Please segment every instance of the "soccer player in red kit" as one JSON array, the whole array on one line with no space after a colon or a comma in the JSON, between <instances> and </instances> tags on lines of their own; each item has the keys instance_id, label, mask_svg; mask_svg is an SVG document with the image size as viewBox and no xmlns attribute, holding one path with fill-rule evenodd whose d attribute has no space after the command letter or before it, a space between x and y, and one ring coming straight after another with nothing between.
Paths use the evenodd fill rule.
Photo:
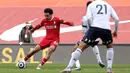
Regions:
<instances>
[{"instance_id":1,"label":"soccer player in red kit","mask_svg":"<svg viewBox=\"0 0 130 73\"><path fill-rule=\"evenodd\" d=\"M53 52L55 51L58 44L60 40L59 41L60 37L60 24L65 24L66 25L73 26L75 25L71 22L68 22L58 18L59 17L54 17L53 14L53 10L50 8L46 8L44 11L45 19L43 19L41 23L37 25L32 29L31 28L31 32L33 32L38 29L42 27L43 25L46 29L46 35L43 39L34 49L30 51L24 59L24 61L27 61L30 57L36 53L41 50L45 50L43 49L48 48L47 54L46 57L43 58L41 62L38 66L37 69L41 69L41 68L50 57Z\"/></svg>"}]
</instances>

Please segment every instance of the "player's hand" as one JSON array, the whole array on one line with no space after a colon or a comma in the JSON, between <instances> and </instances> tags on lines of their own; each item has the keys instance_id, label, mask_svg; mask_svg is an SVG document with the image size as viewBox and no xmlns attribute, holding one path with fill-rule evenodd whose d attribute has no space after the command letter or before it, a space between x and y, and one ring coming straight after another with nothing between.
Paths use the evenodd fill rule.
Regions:
<instances>
[{"instance_id":1,"label":"player's hand","mask_svg":"<svg viewBox=\"0 0 130 73\"><path fill-rule=\"evenodd\" d=\"M32 34L34 31L33 29L30 30Z\"/></svg>"},{"instance_id":2,"label":"player's hand","mask_svg":"<svg viewBox=\"0 0 130 73\"><path fill-rule=\"evenodd\" d=\"M117 38L117 32L113 32L113 37L116 38Z\"/></svg>"}]
</instances>

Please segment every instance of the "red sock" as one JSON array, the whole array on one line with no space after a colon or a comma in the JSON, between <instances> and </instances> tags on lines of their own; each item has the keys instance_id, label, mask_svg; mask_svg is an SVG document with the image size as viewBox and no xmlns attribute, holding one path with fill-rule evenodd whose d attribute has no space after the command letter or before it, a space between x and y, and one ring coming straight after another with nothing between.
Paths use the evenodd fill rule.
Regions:
<instances>
[{"instance_id":1,"label":"red sock","mask_svg":"<svg viewBox=\"0 0 130 73\"><path fill-rule=\"evenodd\" d=\"M41 65L44 65L46 63L47 59L45 58L43 58L41 62Z\"/></svg>"},{"instance_id":2,"label":"red sock","mask_svg":"<svg viewBox=\"0 0 130 73\"><path fill-rule=\"evenodd\" d=\"M30 54L26 54L28 55L23 59L26 61L32 56Z\"/></svg>"}]
</instances>

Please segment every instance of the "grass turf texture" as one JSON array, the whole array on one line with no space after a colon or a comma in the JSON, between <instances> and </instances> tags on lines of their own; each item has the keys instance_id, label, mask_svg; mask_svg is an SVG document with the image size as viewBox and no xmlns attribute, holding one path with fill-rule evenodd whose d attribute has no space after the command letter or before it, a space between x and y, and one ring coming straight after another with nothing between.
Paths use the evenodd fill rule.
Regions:
<instances>
[{"instance_id":1,"label":"grass turf texture","mask_svg":"<svg viewBox=\"0 0 130 73\"><path fill-rule=\"evenodd\" d=\"M36 70L36 68L38 64L28 64L26 69L19 69L19 68L14 65L16 64L2 64L1 62L0 67L0 73L60 73L60 71L64 69L66 66L66 64L48 64L44 65L43 70ZM97 65L91 65L87 64L89 65L80 65L82 66L82 70L80 71L74 71L71 73L106 73L106 68L101 68ZM114 65L113 68L114 73L130 73L130 65Z\"/></svg>"}]
</instances>

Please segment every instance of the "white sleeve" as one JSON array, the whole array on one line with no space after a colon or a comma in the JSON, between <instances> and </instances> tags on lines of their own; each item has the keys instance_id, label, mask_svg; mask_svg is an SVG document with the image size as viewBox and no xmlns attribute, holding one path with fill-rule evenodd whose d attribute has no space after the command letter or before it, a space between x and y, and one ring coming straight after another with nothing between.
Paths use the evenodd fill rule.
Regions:
<instances>
[{"instance_id":1,"label":"white sleeve","mask_svg":"<svg viewBox=\"0 0 130 73\"><path fill-rule=\"evenodd\" d=\"M87 19L86 17L82 17L82 25L84 26L88 26Z\"/></svg>"},{"instance_id":2,"label":"white sleeve","mask_svg":"<svg viewBox=\"0 0 130 73\"><path fill-rule=\"evenodd\" d=\"M87 12L86 15L86 16L88 20L92 18L91 7L91 5L89 5L86 12Z\"/></svg>"},{"instance_id":3,"label":"white sleeve","mask_svg":"<svg viewBox=\"0 0 130 73\"><path fill-rule=\"evenodd\" d=\"M88 24L91 24L92 17L91 6L90 4L87 8L86 14L85 17Z\"/></svg>"},{"instance_id":4,"label":"white sleeve","mask_svg":"<svg viewBox=\"0 0 130 73\"><path fill-rule=\"evenodd\" d=\"M88 31L89 27L89 26L87 22L86 17L83 17L82 20L82 31L84 34Z\"/></svg>"},{"instance_id":5,"label":"white sleeve","mask_svg":"<svg viewBox=\"0 0 130 73\"><path fill-rule=\"evenodd\" d=\"M112 7L111 13L111 17L115 20L119 20L119 19L116 13Z\"/></svg>"},{"instance_id":6,"label":"white sleeve","mask_svg":"<svg viewBox=\"0 0 130 73\"><path fill-rule=\"evenodd\" d=\"M115 27L114 31L117 32L118 30L119 18L113 8L112 7L111 13L111 17L114 19L115 23Z\"/></svg>"}]
</instances>

